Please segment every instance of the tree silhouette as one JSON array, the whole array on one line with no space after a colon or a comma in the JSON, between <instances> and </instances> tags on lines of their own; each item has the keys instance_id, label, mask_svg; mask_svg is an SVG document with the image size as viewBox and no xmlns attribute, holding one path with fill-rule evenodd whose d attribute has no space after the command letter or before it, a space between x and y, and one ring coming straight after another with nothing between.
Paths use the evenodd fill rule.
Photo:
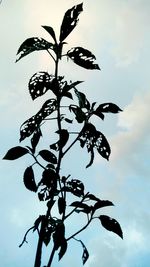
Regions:
<instances>
[{"instance_id":1,"label":"tree silhouette","mask_svg":"<svg viewBox=\"0 0 150 267\"><path fill-rule=\"evenodd\" d=\"M72 174L64 175L61 167L64 159L75 143L79 144L81 148L85 148L90 155L90 159L86 167L87 168L93 164L95 151L108 161L111 151L109 144L104 134L97 130L95 125L91 123L91 117L97 116L103 121L106 113L117 113L121 111L119 107L112 103L105 103L97 105L96 102L90 103L85 94L76 89L83 81L68 82L63 76L59 76L59 62L65 57L79 66L89 70L100 70L95 57L90 51L79 46L71 48L66 54L63 54L63 48L66 43L66 39L76 26L78 22L78 18L83 9L83 4L81 3L67 10L64 16L60 29L60 35L58 41L52 27L48 26L42 26L47 32L53 41L50 42L38 37L32 37L24 41L19 48L17 53L18 57L16 62L32 52L42 50L46 51L55 63L54 75L44 71L36 72L29 81L28 86L32 101L50 91L53 97L48 99L37 113L28 119L21 125L20 132L20 142L24 141L26 138L30 138L30 146L17 146L10 149L3 158L7 160L15 160L25 155L32 158L31 165L27 167L24 172L23 179L25 187L38 195L38 201L43 201L47 207L46 214L39 215L33 225L26 233L20 247L26 242L27 234L31 231L38 233L38 241L34 267L41 267L43 245L47 246L52 243L53 245L46 267L52 266L53 257L57 251L58 257L60 261L66 252L70 240L73 239L80 243L83 249L82 260L83 264L85 264L89 256L88 250L82 241L75 237L88 227L94 219L98 219L103 227L109 231L111 231L123 238L123 234L119 223L114 219L102 214L96 215L103 207L113 206L112 201L100 199L86 190L82 181L71 176ZM39 151L37 148L40 141L44 137L42 131L43 124L47 123L48 127L51 120L55 120L57 129L55 133L57 134L56 142L52 143L47 147ZM75 213L86 218L86 223L74 233L68 235L66 227L66 221ZM80 127L80 131L69 132L67 125L72 124L76 126L76 122ZM38 166L42 173L41 177L37 183L34 170L34 166ZM64 107L62 101L67 97L71 103ZM65 114L61 111L65 109ZM73 118L69 118L72 114ZM74 197L77 200L73 201ZM74 139L71 137L75 135Z\"/></svg>"}]
</instances>

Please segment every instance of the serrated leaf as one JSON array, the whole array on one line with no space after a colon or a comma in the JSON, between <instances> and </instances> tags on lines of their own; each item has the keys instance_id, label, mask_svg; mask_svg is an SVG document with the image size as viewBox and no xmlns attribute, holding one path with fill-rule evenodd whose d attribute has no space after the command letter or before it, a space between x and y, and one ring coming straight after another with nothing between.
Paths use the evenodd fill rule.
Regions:
<instances>
[{"instance_id":1,"label":"serrated leaf","mask_svg":"<svg viewBox=\"0 0 150 267\"><path fill-rule=\"evenodd\" d=\"M40 156L45 160L54 164L57 164L57 158L53 153L48 150L44 149L46 150L41 150L39 153Z\"/></svg>"},{"instance_id":2,"label":"serrated leaf","mask_svg":"<svg viewBox=\"0 0 150 267\"><path fill-rule=\"evenodd\" d=\"M15 146L17 147L14 147L8 150L8 151L4 157L3 159L8 160L15 160L23 156L28 153L29 153L28 149L20 146Z\"/></svg>"},{"instance_id":3,"label":"serrated leaf","mask_svg":"<svg viewBox=\"0 0 150 267\"><path fill-rule=\"evenodd\" d=\"M24 173L24 177L23 178L24 184L27 189L34 192L37 192L37 186L35 182L34 173L32 167L32 166L28 167L27 167Z\"/></svg>"},{"instance_id":4,"label":"serrated leaf","mask_svg":"<svg viewBox=\"0 0 150 267\"><path fill-rule=\"evenodd\" d=\"M53 87L55 78L55 76L51 75L50 75L46 72L38 72L34 74L29 81L28 88L29 86L29 92L33 100L34 100L38 97L44 95L50 88L53 92L55 91Z\"/></svg>"},{"instance_id":5,"label":"serrated leaf","mask_svg":"<svg viewBox=\"0 0 150 267\"><path fill-rule=\"evenodd\" d=\"M46 41L45 39L36 37L31 37L33 38L29 38L24 41L21 45L18 50L17 55L19 55L18 60L17 58L16 62L18 61L25 56L31 53L32 52L42 50L48 50L48 49L53 47L53 44Z\"/></svg>"},{"instance_id":6,"label":"serrated leaf","mask_svg":"<svg viewBox=\"0 0 150 267\"><path fill-rule=\"evenodd\" d=\"M54 30L52 27L48 26L42 26L51 36L55 42L56 44L57 42Z\"/></svg>"},{"instance_id":7,"label":"serrated leaf","mask_svg":"<svg viewBox=\"0 0 150 267\"><path fill-rule=\"evenodd\" d=\"M97 115L97 114L104 113L109 113L107 112L113 113L117 113L121 111L122 111L116 104L112 103L102 103L104 104L100 104L97 109L96 109L94 113Z\"/></svg>"},{"instance_id":8,"label":"serrated leaf","mask_svg":"<svg viewBox=\"0 0 150 267\"><path fill-rule=\"evenodd\" d=\"M88 69L96 69L100 70L99 66L97 65L99 64L95 64L95 61L96 57L88 50L81 47L75 47L71 49L67 52L67 56L72 60L73 60L73 62L82 67Z\"/></svg>"},{"instance_id":9,"label":"serrated leaf","mask_svg":"<svg viewBox=\"0 0 150 267\"><path fill-rule=\"evenodd\" d=\"M99 218L103 227L109 231L111 231L118 235L119 236L123 239L123 233L119 223L114 219L108 216L104 215L100 215Z\"/></svg>"},{"instance_id":10,"label":"serrated leaf","mask_svg":"<svg viewBox=\"0 0 150 267\"><path fill-rule=\"evenodd\" d=\"M64 16L61 27L60 32L60 36L59 38L60 42L64 41L64 40L71 32L76 26L78 21L78 17L79 15L83 10L83 3L77 5L72 7L72 8L67 10Z\"/></svg>"}]
</instances>

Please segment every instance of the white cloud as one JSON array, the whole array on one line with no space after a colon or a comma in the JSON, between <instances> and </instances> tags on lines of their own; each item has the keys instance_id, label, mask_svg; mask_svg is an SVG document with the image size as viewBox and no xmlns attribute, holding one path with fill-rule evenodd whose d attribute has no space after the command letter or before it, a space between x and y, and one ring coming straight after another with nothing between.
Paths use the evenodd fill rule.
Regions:
<instances>
[{"instance_id":1,"label":"white cloud","mask_svg":"<svg viewBox=\"0 0 150 267\"><path fill-rule=\"evenodd\" d=\"M146 175L147 171L148 171L146 167L147 161L149 162L148 158L148 146L150 143L150 138L149 134L150 128L149 120L150 116L150 111L149 107L150 99L150 93L148 92L144 94L140 93L134 97L132 102L126 107L123 112L119 114L118 126L122 129L113 137L111 141L112 153L110 162L114 165L118 166L122 166L124 169L140 173L142 173L142 176Z\"/></svg>"}]
</instances>

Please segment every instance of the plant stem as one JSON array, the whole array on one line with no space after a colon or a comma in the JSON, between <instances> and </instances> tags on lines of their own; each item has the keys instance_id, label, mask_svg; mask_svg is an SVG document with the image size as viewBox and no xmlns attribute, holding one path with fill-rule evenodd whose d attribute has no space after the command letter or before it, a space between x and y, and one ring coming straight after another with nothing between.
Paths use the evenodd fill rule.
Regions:
<instances>
[{"instance_id":1,"label":"plant stem","mask_svg":"<svg viewBox=\"0 0 150 267\"><path fill-rule=\"evenodd\" d=\"M36 254L34 267L40 267L41 265L42 248L43 242L43 235L44 225L44 221L42 220L41 224L41 228L39 234L39 238L37 248Z\"/></svg>"},{"instance_id":2,"label":"plant stem","mask_svg":"<svg viewBox=\"0 0 150 267\"><path fill-rule=\"evenodd\" d=\"M78 234L87 228L87 227L90 223L92 219L93 218L90 218L85 226L84 226L79 230L72 235L68 238L66 240L68 241L73 238Z\"/></svg>"},{"instance_id":3,"label":"plant stem","mask_svg":"<svg viewBox=\"0 0 150 267\"><path fill-rule=\"evenodd\" d=\"M47 265L47 267L51 267L51 266L54 256L56 249L55 251L55 247L54 245L50 256L49 261Z\"/></svg>"}]
</instances>

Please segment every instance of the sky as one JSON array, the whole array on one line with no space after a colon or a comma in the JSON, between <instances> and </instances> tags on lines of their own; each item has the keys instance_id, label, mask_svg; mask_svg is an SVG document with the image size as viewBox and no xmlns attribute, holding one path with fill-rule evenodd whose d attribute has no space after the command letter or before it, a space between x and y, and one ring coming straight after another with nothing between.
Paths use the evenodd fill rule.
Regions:
<instances>
[{"instance_id":1,"label":"sky","mask_svg":"<svg viewBox=\"0 0 150 267\"><path fill-rule=\"evenodd\" d=\"M77 146L68 156L64 165L64 170L66 174L71 170L74 176L83 181L87 187L87 190L103 199L108 199L114 203L114 207L104 208L101 212L116 219L121 225L124 235L124 240L101 227L100 222L95 222L84 232L79 236L84 242L90 254L89 259L85 266L90 267L149 267L150 257L150 211L149 207L150 197L150 172L149 168L150 126L149 120L150 116L150 77L149 73L150 65L150 55L149 51L150 41L150 0L83 0L83 10L78 25L68 38L66 49L76 46L81 46L93 52L102 71L90 71L79 67L72 62L63 61L60 67L60 75L67 75L68 80L82 80L86 81L78 88L86 93L89 99L98 103L114 102L124 111L116 115L108 114L103 122L96 118L95 122L99 130L103 132L109 141L112 150L109 162L97 155L91 168L85 169L89 156ZM2 0L0 7L0 34L1 38L0 47L0 118L1 128L0 135L1 145L0 154L1 160L9 148L19 145L19 129L21 124L38 110L46 99L46 95L33 102L28 92L28 81L33 74L38 71L46 71L53 72L53 63L45 52L35 52L15 63L17 50L22 42L27 38L39 36L48 40L48 34L42 29L41 25L49 25L56 29L57 35L65 11L80 2L75 0L28 0L24 1L14 0ZM24 188L22 179L24 171L31 159L25 157L14 162L1 161L0 166L1 177L0 182L1 223L0 232L0 255L1 265L7 267L14 266L21 267L33 266L36 244L36 235L29 233L28 242L22 248L18 248L27 229L31 226L38 215L43 214L45 207L43 203L39 203L36 196ZM82 250L75 241L71 241L68 250L60 264L60 266L82 266ZM78 217L68 225L70 231L77 227ZM48 254L47 251L44 255L44 265ZM59 265L56 257L54 267ZM79 154L83 161L79 160ZM22 144L26 145L26 141Z\"/></svg>"}]
</instances>

